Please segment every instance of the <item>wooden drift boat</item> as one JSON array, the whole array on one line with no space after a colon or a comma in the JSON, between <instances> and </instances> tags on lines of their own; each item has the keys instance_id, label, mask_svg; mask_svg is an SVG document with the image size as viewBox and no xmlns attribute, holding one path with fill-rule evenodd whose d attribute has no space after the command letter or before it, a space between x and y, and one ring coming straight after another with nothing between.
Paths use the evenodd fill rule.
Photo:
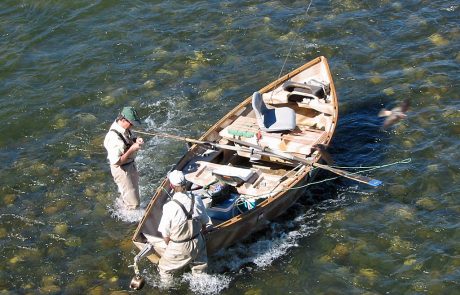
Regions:
<instances>
[{"instance_id":1,"label":"wooden drift boat","mask_svg":"<svg viewBox=\"0 0 460 295\"><path fill-rule=\"evenodd\" d=\"M214 225L212 229L205 234L208 255L242 240L284 212L295 203L305 190L300 188L311 181L318 167L325 166L318 163L321 159L321 153L313 147L318 144L328 145L336 128L338 117L338 100L326 57L318 57L266 86L246 99L216 123L198 140L188 140L194 143L174 168L183 171L191 187L192 192L201 196ZM133 239L134 244L154 263L158 263L159 257L152 247L146 248L161 237L158 227L162 214L163 205L170 200L169 180L165 177L149 204L142 219L135 232Z\"/></svg>"}]
</instances>

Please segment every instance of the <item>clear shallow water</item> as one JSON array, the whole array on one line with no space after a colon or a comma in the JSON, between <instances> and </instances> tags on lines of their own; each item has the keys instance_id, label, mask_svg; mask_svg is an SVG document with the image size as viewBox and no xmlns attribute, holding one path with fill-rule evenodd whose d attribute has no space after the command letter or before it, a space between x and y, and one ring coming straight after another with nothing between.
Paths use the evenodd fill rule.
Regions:
<instances>
[{"instance_id":1,"label":"clear shallow water","mask_svg":"<svg viewBox=\"0 0 460 295\"><path fill-rule=\"evenodd\" d=\"M411 158L411 163L389 166L368 173L385 182L385 187L377 190L342 179L315 185L302 200L268 229L248 241L211 258L211 275L195 281L187 273L179 277L176 293L271 294L360 294L364 293L455 294L459 286L459 152L460 114L459 99L460 49L459 4L449 1L342 1L314 2L307 17L305 11L308 3L300 1L88 1L65 3L54 1L1 1L0 6L0 116L0 158L4 166L0 171L0 290L7 294L119 294L127 291L132 272L128 267L135 253L130 240L141 213L129 214L118 209L116 201L117 192L106 163L102 140L117 112L125 105L134 105L145 120L144 128L196 138L243 99L278 76L292 43L292 50L284 68L284 73L319 55L328 57L340 100L340 120L331 150L339 166L381 165ZM184 152L184 144L164 139L146 137L146 149L140 154L141 189L144 206L165 173ZM387 131L380 130L381 119L376 116L381 107L392 107L409 96L412 104L408 120ZM156 270L145 261L142 265L148 277L148 285L140 294L160 294Z\"/></svg>"}]
</instances>

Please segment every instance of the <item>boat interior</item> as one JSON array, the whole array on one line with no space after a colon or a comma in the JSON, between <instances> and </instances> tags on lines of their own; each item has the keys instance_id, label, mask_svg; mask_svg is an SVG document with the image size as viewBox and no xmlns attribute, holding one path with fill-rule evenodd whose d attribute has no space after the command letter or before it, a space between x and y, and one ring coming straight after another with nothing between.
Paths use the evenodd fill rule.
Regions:
<instances>
[{"instance_id":1,"label":"boat interior","mask_svg":"<svg viewBox=\"0 0 460 295\"><path fill-rule=\"evenodd\" d=\"M265 93L254 93L251 102L242 105L227 116L214 128L203 137L206 141L233 147L233 149L215 149L201 145L194 145L175 168L183 171L193 194L200 195L208 213L215 225L221 224L266 202L292 186L293 182L310 167L272 155L260 153L250 147L255 145L268 148L306 159L314 159L320 153L313 147L317 144L327 143L336 120L336 111L335 100L331 96L331 89L326 71L319 64L294 76L286 82ZM169 187L165 181L156 198L156 204L144 224L142 232L146 237L162 237L157 231L162 205L168 201ZM288 120L278 124L276 115L282 114L285 119L290 113L294 114L294 124ZM271 115L269 125L263 116L264 112ZM270 130L271 125L277 125L277 130ZM274 111L285 108L289 110ZM287 126L285 131L283 125Z\"/></svg>"}]
</instances>

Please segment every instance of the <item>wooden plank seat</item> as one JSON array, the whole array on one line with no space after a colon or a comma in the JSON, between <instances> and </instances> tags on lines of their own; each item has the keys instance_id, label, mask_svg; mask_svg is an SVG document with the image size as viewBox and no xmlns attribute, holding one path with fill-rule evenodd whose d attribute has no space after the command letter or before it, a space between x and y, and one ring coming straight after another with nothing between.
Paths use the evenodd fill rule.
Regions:
<instances>
[{"instance_id":1,"label":"wooden plank seat","mask_svg":"<svg viewBox=\"0 0 460 295\"><path fill-rule=\"evenodd\" d=\"M196 162L199 166L197 170L193 172L185 174L186 179L194 184L204 187L220 179L216 176L220 174L225 174L226 169L229 175L241 174L244 181L236 186L237 192L242 195L253 196L259 196L270 193L274 187L278 187L282 176L269 174L261 172L259 169L250 168L242 168L202 161L198 161Z\"/></svg>"},{"instance_id":2,"label":"wooden plank seat","mask_svg":"<svg viewBox=\"0 0 460 295\"><path fill-rule=\"evenodd\" d=\"M258 126L256 118L245 116L241 116L235 120L232 124L228 126L219 132L219 135L228 140L235 139L253 144L256 144L285 152L289 152L307 156L311 154L313 145L324 141L327 135L326 131L307 128L299 128L299 126L293 131L286 133L272 133L261 131ZM259 134L260 140L257 139L257 134Z\"/></svg>"}]
</instances>

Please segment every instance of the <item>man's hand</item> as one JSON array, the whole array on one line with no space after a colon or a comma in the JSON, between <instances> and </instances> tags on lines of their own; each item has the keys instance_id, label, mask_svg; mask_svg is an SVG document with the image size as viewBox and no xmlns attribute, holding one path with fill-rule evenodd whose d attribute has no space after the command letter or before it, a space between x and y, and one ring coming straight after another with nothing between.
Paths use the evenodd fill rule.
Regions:
<instances>
[{"instance_id":1,"label":"man's hand","mask_svg":"<svg viewBox=\"0 0 460 295\"><path fill-rule=\"evenodd\" d=\"M132 144L130 148L125 152L127 153L122 154L118 162L120 166L121 165L127 162L127 160L130 155L134 152L138 151L144 143L143 139L141 138L137 138L135 143Z\"/></svg>"},{"instance_id":2,"label":"man's hand","mask_svg":"<svg viewBox=\"0 0 460 295\"><path fill-rule=\"evenodd\" d=\"M137 138L135 143L133 143L133 145L129 148L133 150L131 151L138 151L144 143L143 139L141 138Z\"/></svg>"}]
</instances>

